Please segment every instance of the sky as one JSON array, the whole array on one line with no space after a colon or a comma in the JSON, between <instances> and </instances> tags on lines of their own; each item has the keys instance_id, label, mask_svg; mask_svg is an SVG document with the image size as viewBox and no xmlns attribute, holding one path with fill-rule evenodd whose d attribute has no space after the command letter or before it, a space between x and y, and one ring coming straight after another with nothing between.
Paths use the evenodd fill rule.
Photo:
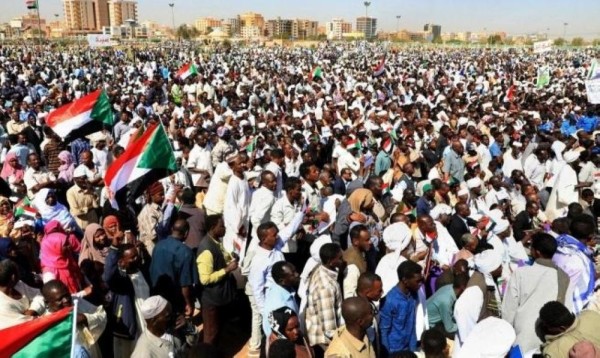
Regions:
<instances>
[{"instance_id":1,"label":"sky","mask_svg":"<svg viewBox=\"0 0 600 358\"><path fill-rule=\"evenodd\" d=\"M461 31L486 32L504 31L510 34L549 33L550 37L564 36L564 22L568 23L566 30L566 37L600 38L600 0L400 0L372 0L367 14L378 19L378 30L394 31L398 28L415 31L422 30L425 23L434 23L442 26L442 32L457 32ZM355 24L356 17L365 15L365 8L362 0L186 0L138 0L139 21L151 20L167 25L171 25L171 13L168 3L175 2L175 21L177 25L184 23L193 24L194 20L200 17L211 16L217 18L229 18L244 12L251 11L262 13L266 20L279 16L283 18L306 18L316 20L323 24L335 17L340 17ZM0 24L26 12L25 0L0 0ZM63 17L61 0L39 0L42 18L53 19L55 14L59 14L59 18ZM399 23L395 17L401 16Z\"/></svg>"}]
</instances>

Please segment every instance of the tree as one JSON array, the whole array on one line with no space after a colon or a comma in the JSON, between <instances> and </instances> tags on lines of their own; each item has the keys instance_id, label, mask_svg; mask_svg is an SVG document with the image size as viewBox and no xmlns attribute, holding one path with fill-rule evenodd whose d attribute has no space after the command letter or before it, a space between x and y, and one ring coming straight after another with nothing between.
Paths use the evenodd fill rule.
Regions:
<instances>
[{"instance_id":1,"label":"tree","mask_svg":"<svg viewBox=\"0 0 600 358\"><path fill-rule=\"evenodd\" d=\"M600 46L600 39L594 39L592 43L593 46Z\"/></svg>"},{"instance_id":2,"label":"tree","mask_svg":"<svg viewBox=\"0 0 600 358\"><path fill-rule=\"evenodd\" d=\"M176 33L178 37L184 40L188 40L194 38L196 38L199 34L198 30L194 27L189 27L188 25L184 24L180 26L179 27Z\"/></svg>"},{"instance_id":3,"label":"tree","mask_svg":"<svg viewBox=\"0 0 600 358\"><path fill-rule=\"evenodd\" d=\"M442 38L439 36L437 36L432 39L432 43L437 44L442 44L443 42Z\"/></svg>"},{"instance_id":4,"label":"tree","mask_svg":"<svg viewBox=\"0 0 600 358\"><path fill-rule=\"evenodd\" d=\"M215 30L211 27L207 27L205 31L204 35L208 35L214 31Z\"/></svg>"},{"instance_id":5,"label":"tree","mask_svg":"<svg viewBox=\"0 0 600 358\"><path fill-rule=\"evenodd\" d=\"M502 44L502 40L500 35L494 34L496 35L490 35L487 40L487 44L492 45Z\"/></svg>"},{"instance_id":6,"label":"tree","mask_svg":"<svg viewBox=\"0 0 600 358\"><path fill-rule=\"evenodd\" d=\"M579 37L573 38L571 45L574 46L579 47L584 45L584 41L583 38Z\"/></svg>"},{"instance_id":7,"label":"tree","mask_svg":"<svg viewBox=\"0 0 600 358\"><path fill-rule=\"evenodd\" d=\"M564 41L566 40L562 38L558 38L554 40L554 45L557 46L564 46L566 41Z\"/></svg>"}]
</instances>

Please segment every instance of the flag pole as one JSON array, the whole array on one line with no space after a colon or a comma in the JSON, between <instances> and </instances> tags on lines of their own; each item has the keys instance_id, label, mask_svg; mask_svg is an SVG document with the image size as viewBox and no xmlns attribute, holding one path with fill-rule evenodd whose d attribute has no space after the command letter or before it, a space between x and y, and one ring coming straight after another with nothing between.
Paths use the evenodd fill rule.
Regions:
<instances>
[{"instance_id":1,"label":"flag pole","mask_svg":"<svg viewBox=\"0 0 600 358\"><path fill-rule=\"evenodd\" d=\"M38 19L38 36L40 47L42 46L42 36L41 25L41 21L39 5L39 0L36 0L36 7Z\"/></svg>"},{"instance_id":2,"label":"flag pole","mask_svg":"<svg viewBox=\"0 0 600 358\"><path fill-rule=\"evenodd\" d=\"M72 310L73 316L72 334L71 345L70 356L71 358L75 358L75 347L77 332L77 317L78 303L78 299L74 299L73 302L73 312Z\"/></svg>"}]
</instances>

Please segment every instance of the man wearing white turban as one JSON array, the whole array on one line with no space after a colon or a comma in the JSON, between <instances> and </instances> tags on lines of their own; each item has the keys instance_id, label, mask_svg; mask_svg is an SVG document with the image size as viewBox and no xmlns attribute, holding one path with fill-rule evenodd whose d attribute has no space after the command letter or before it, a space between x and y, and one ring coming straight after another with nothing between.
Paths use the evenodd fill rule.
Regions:
<instances>
[{"instance_id":1,"label":"man wearing white turban","mask_svg":"<svg viewBox=\"0 0 600 358\"><path fill-rule=\"evenodd\" d=\"M502 277L504 281L508 280L512 272L520 265L529 260L523 241L517 242L512 235L512 230L509 221L501 218L491 216L494 221L491 231L488 235L488 242L498 254L502 257L503 271ZM497 210L493 210L492 213L497 212ZM502 287L500 287L501 293L502 291Z\"/></svg>"},{"instance_id":2,"label":"man wearing white turban","mask_svg":"<svg viewBox=\"0 0 600 358\"><path fill-rule=\"evenodd\" d=\"M563 157L565 162L557 176L547 204L545 213L549 221L552 221L557 218L562 217L566 215L569 204L579 202L578 185L578 179L575 169L579 161L579 152L574 150L565 152Z\"/></svg>"},{"instance_id":3,"label":"man wearing white turban","mask_svg":"<svg viewBox=\"0 0 600 358\"><path fill-rule=\"evenodd\" d=\"M455 342L455 349L464 344L467 338L473 330L476 324L486 318L491 316L500 317L500 297L497 286L496 281L502 274L502 258L496 250L486 250L474 256L473 260L475 269L470 279L466 289L456 302L454 310L454 316L458 329Z\"/></svg>"},{"instance_id":4,"label":"man wearing white turban","mask_svg":"<svg viewBox=\"0 0 600 358\"><path fill-rule=\"evenodd\" d=\"M388 226L383 232L383 240L385 244L387 253L380 261L377 266L375 273L381 277L383 289L383 297L398 283L398 277L396 271L399 265L403 262L407 260L409 253L409 246L412 240L412 233L410 228L403 222L395 222Z\"/></svg>"},{"instance_id":5,"label":"man wearing white turban","mask_svg":"<svg viewBox=\"0 0 600 358\"><path fill-rule=\"evenodd\" d=\"M142 315L146 322L147 329L139 338L136 344L135 349L131 357L134 358L151 358L174 357L180 357L185 356L185 351L187 347L180 339L167 332L172 329L171 324L172 309L171 305L167 300L160 296L151 296L144 301L140 308Z\"/></svg>"},{"instance_id":6,"label":"man wearing white turban","mask_svg":"<svg viewBox=\"0 0 600 358\"><path fill-rule=\"evenodd\" d=\"M507 322L499 318L493 317L489 317L480 321L474 328L472 332L467 338L455 357L460 358L483 357L505 357L511 349L516 337L513 327Z\"/></svg>"}]
</instances>

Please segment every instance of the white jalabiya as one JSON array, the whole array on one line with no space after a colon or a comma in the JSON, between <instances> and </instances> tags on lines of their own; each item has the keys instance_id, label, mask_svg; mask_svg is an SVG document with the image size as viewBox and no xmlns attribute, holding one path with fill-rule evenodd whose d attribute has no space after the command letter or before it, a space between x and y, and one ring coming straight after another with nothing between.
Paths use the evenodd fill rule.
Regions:
<instances>
[{"instance_id":1,"label":"white jalabiya","mask_svg":"<svg viewBox=\"0 0 600 358\"><path fill-rule=\"evenodd\" d=\"M249 224L249 215L248 211L251 201L251 194L248 182L243 178L232 175L228 185L225 197L225 201L223 215L226 231L223 241L223 245L226 250L230 252L236 252L240 257L241 262L245 254L246 242L246 237L243 237L238 234L242 226L247 231Z\"/></svg>"},{"instance_id":2,"label":"white jalabiya","mask_svg":"<svg viewBox=\"0 0 600 358\"><path fill-rule=\"evenodd\" d=\"M502 167L502 169L504 176L509 177L511 176L513 170L518 170L523 171L522 159L520 155L516 158L513 157L512 153L512 149L509 149L503 156L504 163Z\"/></svg>"},{"instance_id":3,"label":"white jalabiya","mask_svg":"<svg viewBox=\"0 0 600 358\"><path fill-rule=\"evenodd\" d=\"M561 217L566 216L569 204L579 202L579 195L576 187L578 184L577 174L570 165L564 165L557 176L545 210L548 220L552 221Z\"/></svg>"}]
</instances>

